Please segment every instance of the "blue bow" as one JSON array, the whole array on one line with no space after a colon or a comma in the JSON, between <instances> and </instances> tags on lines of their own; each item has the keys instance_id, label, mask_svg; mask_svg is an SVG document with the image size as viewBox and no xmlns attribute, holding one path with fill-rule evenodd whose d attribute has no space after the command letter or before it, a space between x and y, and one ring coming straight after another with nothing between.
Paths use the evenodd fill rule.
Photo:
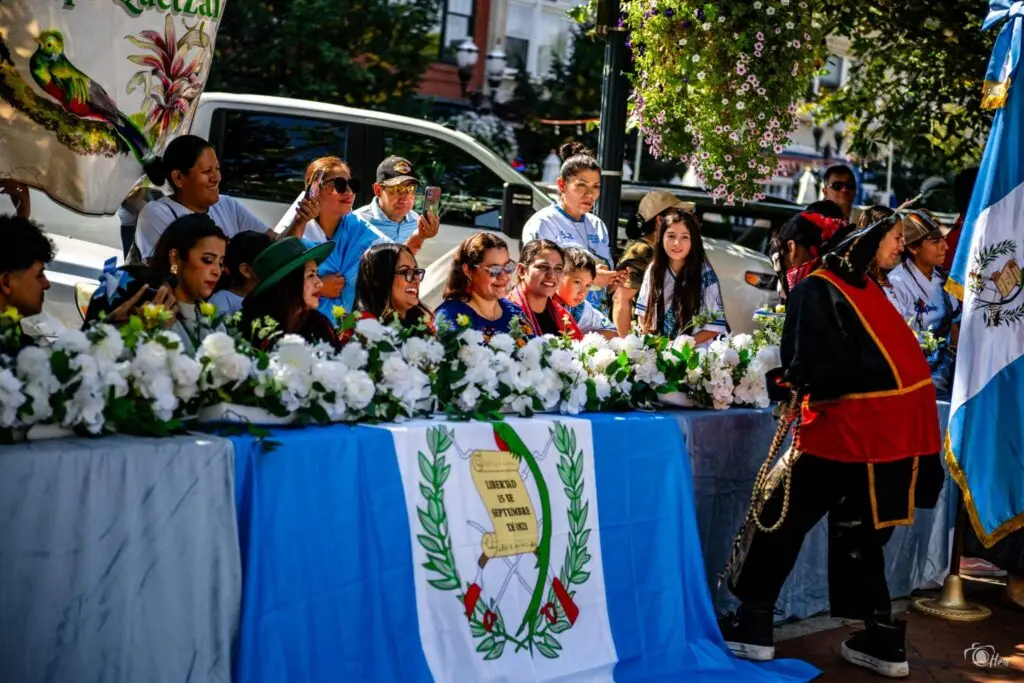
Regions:
<instances>
[{"instance_id":1,"label":"blue bow","mask_svg":"<svg viewBox=\"0 0 1024 683\"><path fill-rule=\"evenodd\" d=\"M1017 0L1011 3L1007 0L991 0L989 4L990 10L983 23L982 30L987 30L1005 19L1004 23L994 45L986 72L982 107L987 108L999 108L1005 104L1011 82L1018 64L1021 48L1022 19L1024 19L1024 2Z\"/></svg>"}]
</instances>

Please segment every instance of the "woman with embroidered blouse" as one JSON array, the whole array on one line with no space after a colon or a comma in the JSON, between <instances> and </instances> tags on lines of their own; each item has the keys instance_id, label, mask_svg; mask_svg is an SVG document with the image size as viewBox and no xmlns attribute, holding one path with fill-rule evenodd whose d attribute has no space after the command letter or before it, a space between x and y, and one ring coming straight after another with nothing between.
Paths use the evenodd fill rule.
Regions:
<instances>
[{"instance_id":1,"label":"woman with embroidered blouse","mask_svg":"<svg viewBox=\"0 0 1024 683\"><path fill-rule=\"evenodd\" d=\"M517 267L516 262L510 259L506 242L495 234L480 232L465 240L456 251L450 270L441 305L434 311L439 336L465 328L477 329L487 338L500 333L506 333L519 338L536 336L522 308L507 299L511 278Z\"/></svg>"},{"instance_id":2,"label":"woman with embroidered blouse","mask_svg":"<svg viewBox=\"0 0 1024 683\"><path fill-rule=\"evenodd\" d=\"M729 332L718 278L706 256L701 235L699 222L692 213L681 211L665 215L656 246L653 260L646 272L637 298L636 313L641 330L649 334L659 334L672 338L685 334L692 336L698 345L709 343L718 336Z\"/></svg>"},{"instance_id":3,"label":"woman with embroidered blouse","mask_svg":"<svg viewBox=\"0 0 1024 683\"><path fill-rule=\"evenodd\" d=\"M524 245L520 253L521 261L518 267L518 284L510 296L511 300L523 310L529 323L536 333L558 336L567 335L574 340L582 340L583 335L572 314L558 302L557 297L565 269L565 254L557 244L548 240L534 240Z\"/></svg>"}]
</instances>

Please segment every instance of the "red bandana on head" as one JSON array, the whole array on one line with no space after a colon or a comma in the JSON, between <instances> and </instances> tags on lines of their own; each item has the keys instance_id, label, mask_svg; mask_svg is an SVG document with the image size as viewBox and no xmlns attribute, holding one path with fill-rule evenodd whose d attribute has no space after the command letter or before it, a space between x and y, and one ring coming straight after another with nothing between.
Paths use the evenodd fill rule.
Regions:
<instances>
[{"instance_id":1,"label":"red bandana on head","mask_svg":"<svg viewBox=\"0 0 1024 683\"><path fill-rule=\"evenodd\" d=\"M799 215L806 220L812 223L820 229L822 234L822 242L825 242L832 238L838 231L848 224L844 219L830 218L817 213L804 212Z\"/></svg>"}]
</instances>

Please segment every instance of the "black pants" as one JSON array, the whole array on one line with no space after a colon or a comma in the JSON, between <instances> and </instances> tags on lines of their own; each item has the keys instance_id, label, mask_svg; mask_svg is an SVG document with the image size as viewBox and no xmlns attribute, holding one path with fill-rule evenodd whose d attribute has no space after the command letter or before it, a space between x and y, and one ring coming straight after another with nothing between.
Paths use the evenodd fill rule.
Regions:
<instances>
[{"instance_id":1,"label":"black pants","mask_svg":"<svg viewBox=\"0 0 1024 683\"><path fill-rule=\"evenodd\" d=\"M756 530L738 580L729 589L744 603L771 608L777 600L782 586L795 564L805 537L825 514L829 514L828 563L831 614L836 617L861 620L877 617L888 617L890 613L890 598L886 581L883 549L892 534L892 527L878 530L874 527L866 465L842 463L804 453L793 467L788 513L781 527L770 534ZM761 519L766 526L772 526L780 514L784 490L780 484L766 504Z\"/></svg>"}]
</instances>

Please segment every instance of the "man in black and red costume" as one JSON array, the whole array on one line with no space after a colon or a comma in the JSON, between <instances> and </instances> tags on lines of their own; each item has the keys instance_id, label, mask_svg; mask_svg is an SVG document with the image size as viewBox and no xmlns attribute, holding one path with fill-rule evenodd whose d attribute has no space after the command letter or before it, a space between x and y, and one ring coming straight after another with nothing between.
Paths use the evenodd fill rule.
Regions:
<instances>
[{"instance_id":1,"label":"man in black and red costume","mask_svg":"<svg viewBox=\"0 0 1024 683\"><path fill-rule=\"evenodd\" d=\"M940 439L935 393L927 362L912 331L869 274L898 265L903 246L901 221L889 217L845 237L824 256L823 266L800 281L790 292L781 349L785 384L800 395L787 505L784 484L775 485L760 514L763 526L770 528L784 513L783 522L771 533L755 528L745 560L728 585L742 603L737 613L723 618L720 624L726 642L737 656L761 660L774 658L772 623L774 604L796 561L805 536L825 514L829 514L829 581L832 616L866 621L866 630L851 637L841 648L844 659L891 678L909 675L905 652L905 622L893 620L882 551L895 526L912 524L915 507L935 507L944 474L938 458Z\"/></svg>"}]
</instances>

